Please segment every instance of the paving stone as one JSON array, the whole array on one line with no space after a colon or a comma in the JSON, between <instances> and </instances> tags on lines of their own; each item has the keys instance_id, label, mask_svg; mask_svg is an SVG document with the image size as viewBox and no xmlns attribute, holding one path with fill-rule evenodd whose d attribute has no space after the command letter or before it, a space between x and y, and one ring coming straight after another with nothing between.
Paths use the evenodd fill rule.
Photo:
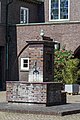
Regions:
<instances>
[{"instance_id":1,"label":"paving stone","mask_svg":"<svg viewBox=\"0 0 80 120\"><path fill-rule=\"evenodd\" d=\"M38 105L29 105L25 104L25 106L22 102L22 104L18 104L14 103L16 104L10 103L0 103L0 111L4 111L15 112L19 113L17 112L22 113L37 114L52 115L62 115L60 116L67 115L76 113L80 113L80 103L73 103L62 105L55 106L47 107L43 105L42 106Z\"/></svg>"}]
</instances>

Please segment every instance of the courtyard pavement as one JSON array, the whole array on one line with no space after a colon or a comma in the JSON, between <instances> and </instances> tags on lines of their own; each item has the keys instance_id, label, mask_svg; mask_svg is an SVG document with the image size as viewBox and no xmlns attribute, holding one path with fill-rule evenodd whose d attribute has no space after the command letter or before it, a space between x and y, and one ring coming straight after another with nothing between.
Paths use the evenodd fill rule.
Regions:
<instances>
[{"instance_id":1,"label":"courtyard pavement","mask_svg":"<svg viewBox=\"0 0 80 120\"><path fill-rule=\"evenodd\" d=\"M9 105L6 100L6 93L5 91L3 92L4 91L0 92L0 120L80 120L80 100L80 95L67 95L67 103L69 104L64 105L49 107L34 105L28 105L28 107L25 103L24 105L20 104L13 104L9 103ZM75 112L73 112L75 113L70 115L60 116L56 116L59 115L61 115L62 112L64 115L64 110L66 113L66 110L71 111L71 109L75 110ZM56 110L58 114L57 115L54 115L56 112ZM77 112L79 112L78 114L75 114Z\"/></svg>"}]
</instances>

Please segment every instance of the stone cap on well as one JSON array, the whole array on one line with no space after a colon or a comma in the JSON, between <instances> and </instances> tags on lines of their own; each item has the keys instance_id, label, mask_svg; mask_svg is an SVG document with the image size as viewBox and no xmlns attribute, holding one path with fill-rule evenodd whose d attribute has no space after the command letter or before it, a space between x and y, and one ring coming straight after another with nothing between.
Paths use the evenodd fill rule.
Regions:
<instances>
[{"instance_id":1,"label":"stone cap on well","mask_svg":"<svg viewBox=\"0 0 80 120\"><path fill-rule=\"evenodd\" d=\"M33 82L21 81L6 81L6 83L21 83L34 84L62 84L64 83L58 82Z\"/></svg>"}]
</instances>

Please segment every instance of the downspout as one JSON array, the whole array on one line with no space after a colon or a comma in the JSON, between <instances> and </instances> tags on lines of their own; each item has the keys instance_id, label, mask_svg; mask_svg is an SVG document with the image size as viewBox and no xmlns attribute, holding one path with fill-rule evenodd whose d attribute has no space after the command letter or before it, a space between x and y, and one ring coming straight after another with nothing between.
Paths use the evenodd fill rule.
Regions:
<instances>
[{"instance_id":1,"label":"downspout","mask_svg":"<svg viewBox=\"0 0 80 120\"><path fill-rule=\"evenodd\" d=\"M9 6L13 1L14 0L8 0L10 1L6 0L6 80L10 79L9 78L9 72L8 74L9 70L8 72L9 68L9 35L8 22L8 18Z\"/></svg>"}]
</instances>

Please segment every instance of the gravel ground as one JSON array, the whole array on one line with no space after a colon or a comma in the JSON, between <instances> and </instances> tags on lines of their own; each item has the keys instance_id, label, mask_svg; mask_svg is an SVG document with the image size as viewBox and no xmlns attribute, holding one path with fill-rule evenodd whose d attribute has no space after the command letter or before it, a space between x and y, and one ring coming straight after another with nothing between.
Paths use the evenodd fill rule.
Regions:
<instances>
[{"instance_id":1,"label":"gravel ground","mask_svg":"<svg viewBox=\"0 0 80 120\"><path fill-rule=\"evenodd\" d=\"M64 116L60 117L62 116L58 116L46 115L40 115L26 114L14 113L12 113L8 112L10 113L6 112L0 112L0 120L80 120L80 114L76 114Z\"/></svg>"},{"instance_id":2,"label":"gravel ground","mask_svg":"<svg viewBox=\"0 0 80 120\"><path fill-rule=\"evenodd\" d=\"M80 114L75 114L71 115L61 116L47 115L40 115L26 114L22 113L24 114L19 113L5 112L0 112L0 120L80 120ZM67 97L67 101L71 103L76 103L80 102L80 95L72 95L74 96L68 95ZM0 92L0 102L5 102L6 100L6 92Z\"/></svg>"}]
</instances>

